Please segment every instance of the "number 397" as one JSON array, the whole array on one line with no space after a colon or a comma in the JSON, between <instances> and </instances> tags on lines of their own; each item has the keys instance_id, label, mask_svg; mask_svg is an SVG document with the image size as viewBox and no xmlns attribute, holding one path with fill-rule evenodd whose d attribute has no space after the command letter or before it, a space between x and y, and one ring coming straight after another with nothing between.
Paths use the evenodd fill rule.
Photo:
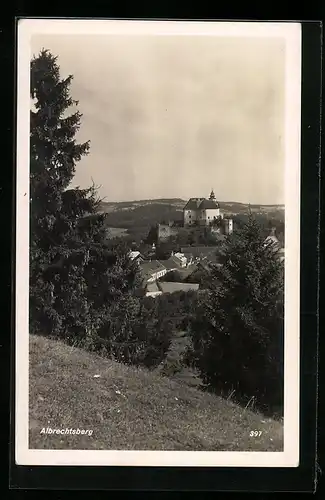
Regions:
<instances>
[{"instance_id":1,"label":"number 397","mask_svg":"<svg viewBox=\"0 0 325 500\"><path fill-rule=\"evenodd\" d=\"M255 431L250 431L250 437L257 437L261 436L262 432L263 431L253 430Z\"/></svg>"}]
</instances>

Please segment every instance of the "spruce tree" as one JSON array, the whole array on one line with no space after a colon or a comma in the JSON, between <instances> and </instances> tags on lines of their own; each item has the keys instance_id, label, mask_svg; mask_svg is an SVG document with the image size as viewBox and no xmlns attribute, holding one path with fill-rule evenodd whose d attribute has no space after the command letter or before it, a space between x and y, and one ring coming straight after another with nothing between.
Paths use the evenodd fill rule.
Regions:
<instances>
[{"instance_id":1,"label":"spruce tree","mask_svg":"<svg viewBox=\"0 0 325 500\"><path fill-rule=\"evenodd\" d=\"M46 49L31 60L31 97L35 103L30 115L30 185L31 205L30 218L31 222L30 269L30 323L31 331L59 336L90 344L102 327L110 321L111 313L123 297L125 307L125 297L134 288L137 271L127 257L126 250L108 248L105 238L105 215L98 213L99 201L94 185L84 189L71 189L70 185L75 173L76 164L89 150L89 142L79 144L76 139L82 116L77 109L78 103L70 95L72 76L62 79L57 59Z\"/></svg>"},{"instance_id":2,"label":"spruce tree","mask_svg":"<svg viewBox=\"0 0 325 500\"><path fill-rule=\"evenodd\" d=\"M284 266L279 257L277 248L271 243L266 244L263 230L250 213L247 223L227 238L220 259L221 266L213 266L208 288L200 301L195 319L191 323L194 362L200 370L206 384L220 393L227 394L234 391L236 399L247 403L251 398L266 411L282 405L283 391L283 342L284 320Z\"/></svg>"},{"instance_id":3,"label":"spruce tree","mask_svg":"<svg viewBox=\"0 0 325 500\"><path fill-rule=\"evenodd\" d=\"M167 320L156 328L157 319L151 317L151 324L147 323L148 315L137 292L142 285L137 264L130 259L128 246L121 241L111 243L106 239L105 216L99 210L100 203L95 186L84 189L70 187L78 161L89 152L89 142L79 144L76 139L82 116L77 109L78 103L70 95L72 75L62 80L57 60L48 50L43 50L31 62L31 97L35 104L30 116L30 191L31 197L30 222L30 332L59 337L89 350L96 350L123 362L153 366L161 360L170 343L170 330Z\"/></svg>"},{"instance_id":4,"label":"spruce tree","mask_svg":"<svg viewBox=\"0 0 325 500\"><path fill-rule=\"evenodd\" d=\"M38 56L31 60L31 82L30 93L35 108L30 113L30 198L31 202L30 219L30 317L32 330L47 333L59 332L65 328L57 292L60 287L60 296L63 300L65 295L71 300L71 292L82 286L76 272L76 266L71 260L73 250L77 250L75 234L77 230L78 218L74 213L79 211L79 215L94 211L96 204L94 194L87 191L67 190L75 172L75 165L88 151L90 143L78 144L74 137L80 126L81 114L77 111L71 114L66 113L70 108L79 104L71 98L69 92L72 76L65 79L60 79L60 70L55 57L48 50L42 50ZM62 283L63 275L66 280L69 273L76 282L74 287ZM82 211L83 204L89 205Z\"/></svg>"},{"instance_id":5,"label":"spruce tree","mask_svg":"<svg viewBox=\"0 0 325 500\"><path fill-rule=\"evenodd\" d=\"M57 59L48 50L42 50L38 57L34 57L31 62L31 98L34 102L35 111L30 111L30 193L32 205L31 218L31 225L33 233L33 242L38 245L41 249L48 250L52 245L57 243L54 237L54 226L57 221L57 215L61 212L63 203L62 194L68 187L75 173L76 163L89 151L89 142L78 144L75 138L81 122L81 115L78 110L68 115L68 109L79 104L70 97L70 88L73 77L69 76L65 79L60 79L60 69L57 63Z\"/></svg>"}]
</instances>

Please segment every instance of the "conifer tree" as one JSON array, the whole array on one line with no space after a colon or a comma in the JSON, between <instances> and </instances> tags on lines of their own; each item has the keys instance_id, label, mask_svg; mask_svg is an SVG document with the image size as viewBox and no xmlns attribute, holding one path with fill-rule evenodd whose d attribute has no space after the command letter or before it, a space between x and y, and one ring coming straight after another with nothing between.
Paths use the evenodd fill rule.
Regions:
<instances>
[{"instance_id":1,"label":"conifer tree","mask_svg":"<svg viewBox=\"0 0 325 500\"><path fill-rule=\"evenodd\" d=\"M70 95L72 76L62 79L56 57L45 49L31 61L31 97L34 102L34 108L31 112L30 151L30 192L31 196L30 219L30 332L57 336L87 349L100 351L123 362L152 366L160 362L170 344L170 330L167 320L156 327L157 322L153 317L148 327L147 316L137 291L142 285L137 264L131 260L127 246L122 242L111 244L106 240L105 215L98 211L100 202L95 186L84 189L70 187L78 161L89 152L89 142L79 144L76 139L82 116L77 109L78 104Z\"/></svg>"},{"instance_id":2,"label":"conifer tree","mask_svg":"<svg viewBox=\"0 0 325 500\"><path fill-rule=\"evenodd\" d=\"M108 248L105 239L104 215L98 212L99 200L94 186L84 189L71 189L70 185L75 173L76 164L89 150L89 142L79 144L75 138L80 127L82 115L77 109L78 103L69 95L73 76L62 79L56 58L46 49L31 60L31 97L35 103L30 115L30 193L31 197L30 300L30 322L32 331L85 340L95 335L110 317L111 308L125 293L133 288L137 271L127 258L126 251Z\"/></svg>"},{"instance_id":3,"label":"conifer tree","mask_svg":"<svg viewBox=\"0 0 325 500\"><path fill-rule=\"evenodd\" d=\"M213 266L208 289L200 302L196 316L192 323L193 360L200 370L206 384L218 392L227 393L234 391L238 400L247 401L252 398L265 410L276 407L281 407L283 394L283 372L284 288L284 266L273 243L266 243L262 229L249 213L248 221L243 227L227 237L220 260L221 266Z\"/></svg>"},{"instance_id":4,"label":"conifer tree","mask_svg":"<svg viewBox=\"0 0 325 500\"><path fill-rule=\"evenodd\" d=\"M56 57L46 50L42 50L40 54L31 60L31 81L30 94L35 108L30 113L30 198L31 202L30 219L31 242L30 249L30 316L32 329L46 333L59 332L63 327L63 318L58 304L57 289L61 288L61 298L65 296L62 282L59 278L59 270L67 275L70 269L71 278L78 281L78 277L71 261L78 221L77 212L81 215L87 212L93 212L96 204L94 194L87 191L67 190L75 172L75 165L88 151L90 143L78 144L74 137L80 126L81 114L77 111L69 115L67 111L73 106L77 106L77 102L72 100L69 93L72 77L61 79ZM72 287L66 285L66 294L71 299ZM77 291L80 281L73 289ZM83 211L83 204L88 206Z\"/></svg>"},{"instance_id":5,"label":"conifer tree","mask_svg":"<svg viewBox=\"0 0 325 500\"><path fill-rule=\"evenodd\" d=\"M54 226L57 221L57 214L61 213L63 201L62 195L69 185L75 173L75 164L89 151L89 142L78 144L75 138L81 122L81 115L78 110L68 115L68 111L72 106L76 107L79 103L70 97L70 88L73 77L69 76L65 79L60 79L60 69L57 63L57 59L48 50L42 50L38 57L33 58L31 64L31 98L34 102L34 111L30 111L30 193L32 205L31 218L32 222L33 242L45 250L57 243L54 238ZM76 205L76 201L70 197L69 202ZM83 207L87 209L91 211L91 207ZM79 204L78 208L81 209L83 205ZM87 198L83 196L85 203Z\"/></svg>"}]
</instances>

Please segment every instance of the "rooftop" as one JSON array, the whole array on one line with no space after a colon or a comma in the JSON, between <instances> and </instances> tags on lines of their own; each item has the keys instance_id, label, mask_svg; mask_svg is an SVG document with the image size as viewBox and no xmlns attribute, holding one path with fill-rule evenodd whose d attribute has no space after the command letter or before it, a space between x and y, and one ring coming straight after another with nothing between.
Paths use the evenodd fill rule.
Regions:
<instances>
[{"instance_id":1,"label":"rooftop","mask_svg":"<svg viewBox=\"0 0 325 500\"><path fill-rule=\"evenodd\" d=\"M190 198L184 207L184 211L185 209L190 210L197 210L199 206L199 204L205 199L203 198Z\"/></svg>"},{"instance_id":2,"label":"rooftop","mask_svg":"<svg viewBox=\"0 0 325 500\"><path fill-rule=\"evenodd\" d=\"M210 260L214 261L218 258L216 257L217 249L215 246L205 246L199 247L191 246L189 247L182 247L182 251L185 255L186 256L192 256L193 258L197 258Z\"/></svg>"},{"instance_id":3,"label":"rooftop","mask_svg":"<svg viewBox=\"0 0 325 500\"><path fill-rule=\"evenodd\" d=\"M158 273L156 272L162 271L167 268L162 264L162 263L156 260L141 262L140 267L142 273L145 277L149 277L154 273Z\"/></svg>"},{"instance_id":4,"label":"rooftop","mask_svg":"<svg viewBox=\"0 0 325 500\"><path fill-rule=\"evenodd\" d=\"M269 245L273 245L275 247L280 248L281 246L281 245L277 237L273 234L267 236L264 241L265 246Z\"/></svg>"},{"instance_id":5,"label":"rooftop","mask_svg":"<svg viewBox=\"0 0 325 500\"><path fill-rule=\"evenodd\" d=\"M146 289L148 293L161 293L160 289L158 287L156 282L152 282L154 283L148 283Z\"/></svg>"},{"instance_id":6,"label":"rooftop","mask_svg":"<svg viewBox=\"0 0 325 500\"><path fill-rule=\"evenodd\" d=\"M215 209L219 208L219 203L213 200L206 200L206 199L202 201L199 206L199 209Z\"/></svg>"},{"instance_id":7,"label":"rooftop","mask_svg":"<svg viewBox=\"0 0 325 500\"><path fill-rule=\"evenodd\" d=\"M220 208L219 203L216 201L212 199L200 198L190 198L189 200L184 207L184 210L213 209Z\"/></svg>"},{"instance_id":8,"label":"rooftop","mask_svg":"<svg viewBox=\"0 0 325 500\"><path fill-rule=\"evenodd\" d=\"M159 287L163 293L171 293L179 291L197 291L199 288L199 284L189 283L166 282L159 282Z\"/></svg>"},{"instance_id":9,"label":"rooftop","mask_svg":"<svg viewBox=\"0 0 325 500\"><path fill-rule=\"evenodd\" d=\"M140 256L140 252L138 251L132 251L129 253L129 257L133 260Z\"/></svg>"},{"instance_id":10,"label":"rooftop","mask_svg":"<svg viewBox=\"0 0 325 500\"><path fill-rule=\"evenodd\" d=\"M174 257L178 258L178 259L182 260L186 259L185 255L184 254L180 252L176 252L175 254L174 252Z\"/></svg>"},{"instance_id":11,"label":"rooftop","mask_svg":"<svg viewBox=\"0 0 325 500\"><path fill-rule=\"evenodd\" d=\"M163 260L161 262L169 272L170 271L177 269L182 269L180 257L179 259L176 255L172 255L169 259ZM185 257L186 258L184 255L183 258Z\"/></svg>"},{"instance_id":12,"label":"rooftop","mask_svg":"<svg viewBox=\"0 0 325 500\"><path fill-rule=\"evenodd\" d=\"M170 270L174 270L180 268L180 263L179 259L175 259L172 257L171 257L168 259L163 261L165 268L170 271Z\"/></svg>"}]
</instances>

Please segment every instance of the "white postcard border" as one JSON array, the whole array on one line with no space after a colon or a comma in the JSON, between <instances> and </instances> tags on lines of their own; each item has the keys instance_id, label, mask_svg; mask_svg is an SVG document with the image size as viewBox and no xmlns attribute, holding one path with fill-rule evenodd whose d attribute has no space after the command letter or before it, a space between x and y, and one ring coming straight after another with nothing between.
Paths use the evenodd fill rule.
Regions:
<instances>
[{"instance_id":1,"label":"white postcard border","mask_svg":"<svg viewBox=\"0 0 325 500\"><path fill-rule=\"evenodd\" d=\"M301 88L301 25L296 23L234 22L86 20L21 19L18 24L17 95L17 172L16 203L16 338L16 384L15 405L16 433L15 461L17 465L40 465L153 466L186 466L277 467L297 467L299 463L299 370L300 341L299 326L300 302L300 134ZM286 48L285 155L285 366L284 437L284 452L214 452L99 450L28 450L29 336L29 305L29 135L30 103L29 88L31 51L30 40L35 34L77 34L94 35L105 34L113 36L120 35L175 35L184 36L189 35L233 37L281 37L285 39Z\"/></svg>"}]
</instances>

